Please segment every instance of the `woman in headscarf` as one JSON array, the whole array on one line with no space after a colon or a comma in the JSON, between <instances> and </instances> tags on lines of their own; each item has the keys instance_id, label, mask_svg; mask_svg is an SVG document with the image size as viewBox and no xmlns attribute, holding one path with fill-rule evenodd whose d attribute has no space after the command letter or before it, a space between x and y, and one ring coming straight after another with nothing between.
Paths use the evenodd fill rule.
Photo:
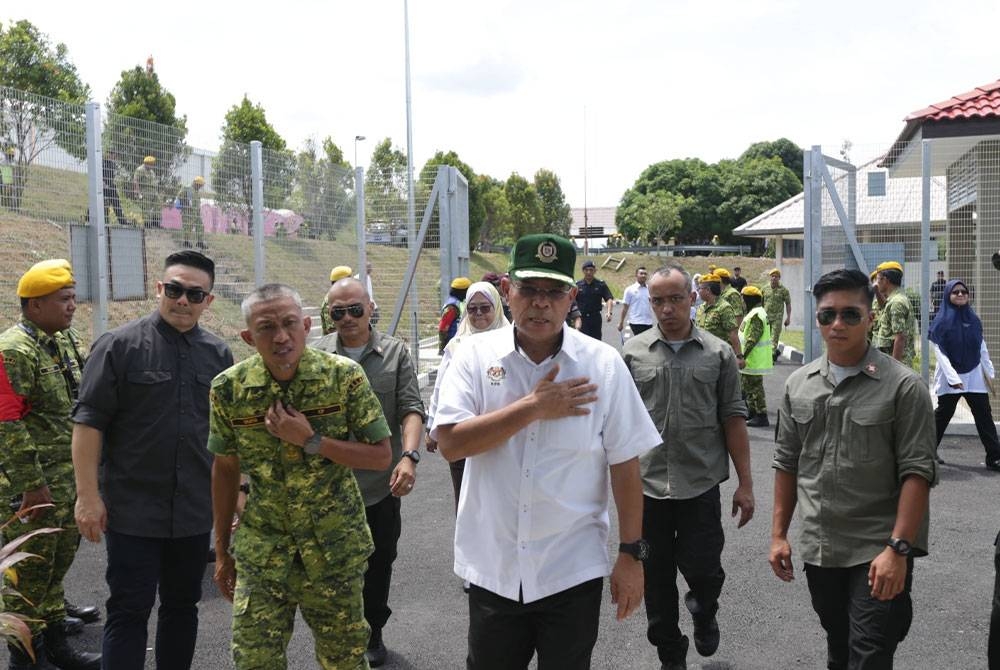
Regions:
<instances>
[{"instance_id":1,"label":"woman in headscarf","mask_svg":"<svg viewBox=\"0 0 1000 670\"><path fill-rule=\"evenodd\" d=\"M986 468L1000 471L1000 444L991 411L987 378L994 378L994 369L983 336L981 320L971 306L968 287L962 280L954 279L947 282L939 310L929 329L929 338L933 344L937 362L932 390L937 396L938 401L935 413L937 441L939 443L953 415L959 399L964 397L973 415L977 431L986 452ZM945 462L938 456L938 463Z\"/></svg>"},{"instance_id":2,"label":"woman in headscarf","mask_svg":"<svg viewBox=\"0 0 1000 670\"><path fill-rule=\"evenodd\" d=\"M446 371L457 350L465 339L476 334L510 325L509 321L504 314L500 293L492 283L484 281L473 283L467 290L465 311L456 333L446 346L438 369L435 384L430 400L426 427L427 433L426 445L428 452L436 452L437 442L429 437L434 421L441 383ZM465 463L463 459L450 463L450 467L456 510L459 498Z\"/></svg>"}]
</instances>

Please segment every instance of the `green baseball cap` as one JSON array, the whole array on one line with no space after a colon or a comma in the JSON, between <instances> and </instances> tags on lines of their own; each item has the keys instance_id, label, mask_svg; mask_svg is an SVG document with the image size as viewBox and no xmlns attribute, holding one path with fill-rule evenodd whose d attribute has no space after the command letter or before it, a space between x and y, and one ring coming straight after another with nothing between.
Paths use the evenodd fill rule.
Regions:
<instances>
[{"instance_id":1,"label":"green baseball cap","mask_svg":"<svg viewBox=\"0 0 1000 670\"><path fill-rule=\"evenodd\" d=\"M549 279L559 281L572 286L577 285L573 277L576 257L576 249L572 242L560 236L549 234L533 234L521 237L515 244L512 250L508 272L512 278L520 280L525 279Z\"/></svg>"}]
</instances>

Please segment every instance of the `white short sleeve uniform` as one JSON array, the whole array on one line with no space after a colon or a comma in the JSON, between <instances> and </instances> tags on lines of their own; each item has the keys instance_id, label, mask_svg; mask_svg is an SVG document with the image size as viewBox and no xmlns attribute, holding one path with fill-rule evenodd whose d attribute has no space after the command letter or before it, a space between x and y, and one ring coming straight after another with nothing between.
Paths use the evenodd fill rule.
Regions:
<instances>
[{"instance_id":1,"label":"white short sleeve uniform","mask_svg":"<svg viewBox=\"0 0 1000 670\"><path fill-rule=\"evenodd\" d=\"M467 459L458 510L455 538L455 574L507 599L518 600L520 590L526 604L611 573L607 547L609 528L609 465L625 462L659 445L662 441L647 412L620 354L612 347L564 326L562 347L556 355L537 365L515 348L513 326L471 337L457 352L442 382L434 426L454 424L500 409L529 394L556 363L560 368L556 381L585 376L598 386L598 398L588 415L533 422L501 446Z\"/></svg>"},{"instance_id":2,"label":"white short sleeve uniform","mask_svg":"<svg viewBox=\"0 0 1000 670\"><path fill-rule=\"evenodd\" d=\"M636 282L626 288L624 292L622 302L628 305L629 309L626 318L629 323L652 326L654 322L652 310L649 301L648 287Z\"/></svg>"}]
</instances>

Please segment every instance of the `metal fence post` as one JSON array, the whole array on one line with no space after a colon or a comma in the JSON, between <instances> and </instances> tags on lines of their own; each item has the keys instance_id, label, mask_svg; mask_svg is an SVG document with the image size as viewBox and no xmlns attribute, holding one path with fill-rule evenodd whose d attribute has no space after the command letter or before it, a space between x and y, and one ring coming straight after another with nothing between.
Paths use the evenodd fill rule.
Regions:
<instances>
[{"instance_id":1,"label":"metal fence post","mask_svg":"<svg viewBox=\"0 0 1000 670\"><path fill-rule=\"evenodd\" d=\"M440 190L438 199L440 264L441 279L440 286L440 301L442 305L448 298L450 288L450 282L459 275L455 273L453 246L450 210L451 200L450 195L453 191L453 185L451 181L447 166L441 165L438 169L436 178L442 186Z\"/></svg>"},{"instance_id":2,"label":"metal fence post","mask_svg":"<svg viewBox=\"0 0 1000 670\"><path fill-rule=\"evenodd\" d=\"M922 171L921 176L921 196L922 200L921 215L921 288L920 292L921 310L920 330L921 342L921 375L926 385L929 383L929 321L931 304L929 291L930 283L930 236L931 196L930 192L932 167L931 158L931 140L922 139L921 144ZM949 299L947 295L944 300Z\"/></svg>"},{"instance_id":3,"label":"metal fence post","mask_svg":"<svg viewBox=\"0 0 1000 670\"><path fill-rule=\"evenodd\" d=\"M108 271L107 246L107 235L104 216L103 169L103 158L101 146L101 124L100 105L95 102L88 102L86 106L86 137L88 180L88 191L90 222L88 236L89 240L93 339L97 338L107 330Z\"/></svg>"},{"instance_id":4,"label":"metal fence post","mask_svg":"<svg viewBox=\"0 0 1000 670\"><path fill-rule=\"evenodd\" d=\"M263 184L262 145L261 141L251 141L250 146L250 154L252 189L252 212L254 247L255 283L258 288L265 284L264 232L263 227Z\"/></svg>"},{"instance_id":5,"label":"metal fence post","mask_svg":"<svg viewBox=\"0 0 1000 670\"><path fill-rule=\"evenodd\" d=\"M366 228L365 198L364 179L364 168L359 166L355 168L355 184L356 216L356 230L358 249L358 255L359 279L367 286L367 268L366 245L367 241Z\"/></svg>"}]
</instances>

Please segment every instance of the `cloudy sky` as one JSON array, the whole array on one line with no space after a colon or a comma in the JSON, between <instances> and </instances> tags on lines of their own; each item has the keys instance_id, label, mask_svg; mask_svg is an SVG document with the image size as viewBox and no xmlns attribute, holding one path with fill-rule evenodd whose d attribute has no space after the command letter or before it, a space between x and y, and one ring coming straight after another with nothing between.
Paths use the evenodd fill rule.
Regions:
<instances>
[{"instance_id":1,"label":"cloudy sky","mask_svg":"<svg viewBox=\"0 0 1000 670\"><path fill-rule=\"evenodd\" d=\"M857 0L823 3L798 0L523 0L409 0L414 155L417 168L437 150L453 150L476 171L504 179L513 171L530 178L540 166L556 171L572 206L613 206L646 166L670 158L699 157L709 162L736 157L752 142L787 137L803 147L823 143L833 153L848 138L859 155L893 141L910 112L1000 78L999 2L992 0L929 1ZM229 1L172 4L109 0L93 3L33 0L0 11L3 20L28 18L55 42L63 42L98 102L104 104L121 71L142 64L152 54L162 83L176 96L179 114L187 115L190 145L216 150L225 112L247 94L292 147L330 135L352 161L355 134L369 138L357 148L363 166L375 142L388 136L405 151L406 139L403 0L284 0L267 4Z\"/></svg>"}]
</instances>

